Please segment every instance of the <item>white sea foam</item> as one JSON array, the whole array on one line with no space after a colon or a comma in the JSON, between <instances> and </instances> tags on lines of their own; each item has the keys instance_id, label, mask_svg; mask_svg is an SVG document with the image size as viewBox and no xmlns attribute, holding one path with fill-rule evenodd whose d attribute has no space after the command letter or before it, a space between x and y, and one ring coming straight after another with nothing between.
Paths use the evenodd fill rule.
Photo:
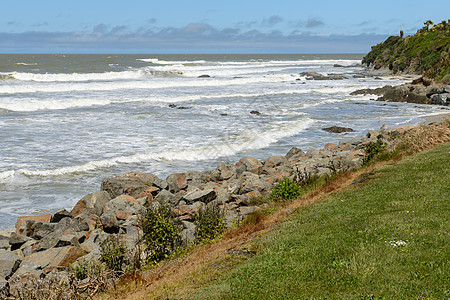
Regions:
<instances>
[{"instance_id":1,"label":"white sea foam","mask_svg":"<svg viewBox=\"0 0 450 300\"><path fill-rule=\"evenodd\" d=\"M90 162L75 166L70 166L48 170L34 170L22 169L4 172L0 173L0 182L4 182L18 175L45 177L50 176L59 176L69 174L83 173L93 171L104 168L108 168L122 164L130 164L147 162L153 160L163 160L174 161L178 160L187 161L200 161L233 155L246 150L253 150L265 148L277 142L283 138L289 137L297 134L309 127L315 122L309 118L305 118L297 121L282 121L271 125L268 130L252 130L241 135L236 138L231 137L225 138L223 142L214 144L207 146L196 147L188 149L176 149L157 153L153 152L144 153L140 153L128 156L123 156Z\"/></svg>"},{"instance_id":2,"label":"white sea foam","mask_svg":"<svg viewBox=\"0 0 450 300\"><path fill-rule=\"evenodd\" d=\"M204 95L192 95L168 97L157 97L135 98L105 99L82 99L60 100L51 99L39 100L35 99L18 101L16 100L6 101L0 102L0 110L5 110L5 112L17 111L24 112L28 111L51 110L57 110L95 106L101 106L119 103L141 102L158 103L169 103L188 102L211 99L234 98L253 98L278 95L289 95L310 93L314 91L313 89L296 90L294 89L286 89L288 90L262 92L258 93L240 93ZM207 106L211 109L221 109L222 106ZM323 89L319 92L326 93Z\"/></svg>"},{"instance_id":3,"label":"white sea foam","mask_svg":"<svg viewBox=\"0 0 450 300\"><path fill-rule=\"evenodd\" d=\"M4 73L1 75L7 75L6 79L14 79L24 81L49 82L71 82L94 81L103 81L131 79L140 79L153 74L145 72L145 70L135 70L133 71L112 72L96 73L72 73L68 74L62 73L47 73L43 74L37 73L26 73L14 72L6 74Z\"/></svg>"},{"instance_id":4,"label":"white sea foam","mask_svg":"<svg viewBox=\"0 0 450 300\"><path fill-rule=\"evenodd\" d=\"M20 65L29 66L37 65L37 63L30 63L18 62L20 63L16 63L16 65Z\"/></svg>"},{"instance_id":5,"label":"white sea foam","mask_svg":"<svg viewBox=\"0 0 450 300\"><path fill-rule=\"evenodd\" d=\"M179 81L165 80L134 81L130 82L129 81L104 82L80 83L43 84L17 85L9 85L3 86L0 90L0 94L30 93L41 92L63 92L86 91L110 91L124 89L156 89L163 88L186 87L208 87L221 86L242 85L254 83L277 82L281 82L286 80L286 78L282 76L270 75L270 76L246 78L221 79L192 79Z\"/></svg>"},{"instance_id":6,"label":"white sea foam","mask_svg":"<svg viewBox=\"0 0 450 300\"><path fill-rule=\"evenodd\" d=\"M180 65L185 64L189 65L196 64L203 64L207 62L205 60L187 61L174 61L162 60L155 58L151 58L149 59L136 59L139 61L148 62L153 64L168 65L175 65L179 64Z\"/></svg>"}]
</instances>

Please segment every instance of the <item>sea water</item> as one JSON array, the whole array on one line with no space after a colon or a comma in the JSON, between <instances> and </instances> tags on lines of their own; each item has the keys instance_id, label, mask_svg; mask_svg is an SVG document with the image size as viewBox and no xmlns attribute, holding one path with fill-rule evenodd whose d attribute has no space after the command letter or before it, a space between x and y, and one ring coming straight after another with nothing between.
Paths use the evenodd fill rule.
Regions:
<instances>
[{"instance_id":1,"label":"sea water","mask_svg":"<svg viewBox=\"0 0 450 300\"><path fill-rule=\"evenodd\" d=\"M400 84L409 80L395 76L375 77L359 75L364 70L360 63L362 55L310 55L0 55L0 228L12 227L18 216L47 213L62 208L69 208L85 195L100 189L101 180L128 172L148 172L165 179L170 173L191 170L202 171L215 168L219 162L235 162L246 155L261 159L275 155L284 155L293 146L306 150L320 147L329 142L337 142L343 136L325 132L322 128L335 125L353 128L356 132L345 134L349 136L361 135L384 124L388 127L418 124L423 116L441 111L436 106L372 101L375 96L350 96L351 92L358 89ZM318 72L325 75L342 73L347 79L342 80L307 80L302 72Z\"/></svg>"}]
</instances>

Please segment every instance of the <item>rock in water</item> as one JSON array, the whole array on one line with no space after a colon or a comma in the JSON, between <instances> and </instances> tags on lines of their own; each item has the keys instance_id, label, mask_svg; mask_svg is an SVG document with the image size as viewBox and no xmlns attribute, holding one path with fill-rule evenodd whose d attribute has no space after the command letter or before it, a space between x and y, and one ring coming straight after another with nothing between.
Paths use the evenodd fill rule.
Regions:
<instances>
[{"instance_id":1,"label":"rock in water","mask_svg":"<svg viewBox=\"0 0 450 300\"><path fill-rule=\"evenodd\" d=\"M331 126L333 127L323 128L322 130L333 133L337 133L350 132L354 132L354 130L350 128L335 126Z\"/></svg>"}]
</instances>

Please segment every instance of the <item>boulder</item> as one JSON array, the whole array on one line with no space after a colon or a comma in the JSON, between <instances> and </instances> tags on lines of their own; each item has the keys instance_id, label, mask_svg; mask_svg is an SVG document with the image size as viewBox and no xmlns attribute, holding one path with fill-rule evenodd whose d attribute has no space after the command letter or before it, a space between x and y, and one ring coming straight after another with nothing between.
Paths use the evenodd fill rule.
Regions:
<instances>
[{"instance_id":1,"label":"boulder","mask_svg":"<svg viewBox=\"0 0 450 300\"><path fill-rule=\"evenodd\" d=\"M287 158L284 156L273 156L264 160L264 167L276 167L281 165L287 163Z\"/></svg>"},{"instance_id":2,"label":"boulder","mask_svg":"<svg viewBox=\"0 0 450 300\"><path fill-rule=\"evenodd\" d=\"M245 216L246 215L254 212L257 211L258 208L255 206L242 206L238 208L239 213L241 216Z\"/></svg>"},{"instance_id":3,"label":"boulder","mask_svg":"<svg viewBox=\"0 0 450 300\"><path fill-rule=\"evenodd\" d=\"M108 238L109 234L105 233L103 230L99 229L95 229L95 230L91 232L89 236L81 245L81 249L88 253L93 253L91 252L97 253L101 253L101 246L104 241Z\"/></svg>"},{"instance_id":4,"label":"boulder","mask_svg":"<svg viewBox=\"0 0 450 300\"><path fill-rule=\"evenodd\" d=\"M104 207L104 214L110 215L114 215L119 220L126 220L129 216L133 215L137 215L139 212L144 210L144 207L134 198L130 196L125 195L121 195L106 203Z\"/></svg>"},{"instance_id":5,"label":"boulder","mask_svg":"<svg viewBox=\"0 0 450 300\"><path fill-rule=\"evenodd\" d=\"M10 236L8 237L9 236L0 235L0 251L1 249L5 249L5 250L9 248L10 246L9 239L10 241Z\"/></svg>"},{"instance_id":6,"label":"boulder","mask_svg":"<svg viewBox=\"0 0 450 300\"><path fill-rule=\"evenodd\" d=\"M54 232L62 232L68 230L70 230L74 232L88 231L90 230L89 226L86 221L80 218L73 218L65 217L67 218L63 218L54 228Z\"/></svg>"},{"instance_id":7,"label":"boulder","mask_svg":"<svg viewBox=\"0 0 450 300\"><path fill-rule=\"evenodd\" d=\"M102 226L102 224L98 215L93 213L94 212L87 211L78 215L75 219L82 223L83 224L87 224L88 230L86 231L91 231Z\"/></svg>"},{"instance_id":8,"label":"boulder","mask_svg":"<svg viewBox=\"0 0 450 300\"><path fill-rule=\"evenodd\" d=\"M11 246L11 250L15 250L18 249L24 244L28 241L32 239L24 235L20 235L14 232L10 235L9 243Z\"/></svg>"},{"instance_id":9,"label":"boulder","mask_svg":"<svg viewBox=\"0 0 450 300\"><path fill-rule=\"evenodd\" d=\"M17 270L19 266L21 261L18 255L12 252L5 250L0 250L0 277L7 279Z\"/></svg>"},{"instance_id":10,"label":"boulder","mask_svg":"<svg viewBox=\"0 0 450 300\"><path fill-rule=\"evenodd\" d=\"M116 214L112 213L106 214L108 213L104 213L100 218L101 224L102 222L103 230L107 233L118 233L120 229L119 224L119 222L116 216Z\"/></svg>"},{"instance_id":11,"label":"boulder","mask_svg":"<svg viewBox=\"0 0 450 300\"><path fill-rule=\"evenodd\" d=\"M37 278L41 278L44 273L41 266L39 264L33 263L22 263L15 273L13 274L11 278L16 279L24 277L30 278L29 277Z\"/></svg>"},{"instance_id":12,"label":"boulder","mask_svg":"<svg viewBox=\"0 0 450 300\"><path fill-rule=\"evenodd\" d=\"M43 269L49 267L53 268L58 267L68 267L70 264L75 262L78 258L87 254L86 252L73 246L65 246L67 247L54 248L32 254L24 258L21 265L38 266L39 269Z\"/></svg>"},{"instance_id":13,"label":"boulder","mask_svg":"<svg viewBox=\"0 0 450 300\"><path fill-rule=\"evenodd\" d=\"M179 200L179 198L170 192L166 190L161 190L154 200L153 203L155 202L159 203L163 205L175 206L178 204Z\"/></svg>"},{"instance_id":14,"label":"boulder","mask_svg":"<svg viewBox=\"0 0 450 300\"><path fill-rule=\"evenodd\" d=\"M259 174L263 165L262 164L261 162L256 159L252 157L245 157L241 159L240 159L238 163L236 163L236 166L239 167L243 165L244 166L245 166L246 171L251 172L257 174Z\"/></svg>"},{"instance_id":15,"label":"boulder","mask_svg":"<svg viewBox=\"0 0 450 300\"><path fill-rule=\"evenodd\" d=\"M291 160L291 158L299 157L300 156L304 155L303 151L299 148L295 147L292 147L285 156L287 158L285 159Z\"/></svg>"},{"instance_id":16,"label":"boulder","mask_svg":"<svg viewBox=\"0 0 450 300\"><path fill-rule=\"evenodd\" d=\"M63 208L55 212L52 217L50 221L52 223L57 223L62 219L66 217L72 217L71 213L67 211L67 210Z\"/></svg>"},{"instance_id":17,"label":"boulder","mask_svg":"<svg viewBox=\"0 0 450 300\"><path fill-rule=\"evenodd\" d=\"M249 112L251 113L249 114L258 115L258 116L262 114L258 111L254 110L253 110Z\"/></svg>"},{"instance_id":18,"label":"boulder","mask_svg":"<svg viewBox=\"0 0 450 300\"><path fill-rule=\"evenodd\" d=\"M325 75L315 72L303 72L299 74L306 77L306 80L339 80L346 79L347 77L343 75L339 74L333 74Z\"/></svg>"},{"instance_id":19,"label":"boulder","mask_svg":"<svg viewBox=\"0 0 450 300\"><path fill-rule=\"evenodd\" d=\"M182 243L185 245L191 245L195 240L195 226L194 229L188 228L183 229L180 234L181 236Z\"/></svg>"},{"instance_id":20,"label":"boulder","mask_svg":"<svg viewBox=\"0 0 450 300\"><path fill-rule=\"evenodd\" d=\"M446 105L449 101L450 97L450 93L443 93L441 94L435 94L431 96L431 103L437 105Z\"/></svg>"},{"instance_id":21,"label":"boulder","mask_svg":"<svg viewBox=\"0 0 450 300\"><path fill-rule=\"evenodd\" d=\"M236 166L232 164L228 163L221 163L217 166L217 170L219 173L220 174L218 180L221 181L227 180L231 178L236 177Z\"/></svg>"},{"instance_id":22,"label":"boulder","mask_svg":"<svg viewBox=\"0 0 450 300\"><path fill-rule=\"evenodd\" d=\"M56 228L56 223L43 222L32 220L27 220L26 223L26 228L24 232L27 236L31 237L38 240L49 234L54 231L55 226Z\"/></svg>"},{"instance_id":23,"label":"boulder","mask_svg":"<svg viewBox=\"0 0 450 300\"><path fill-rule=\"evenodd\" d=\"M242 186L239 191L239 194L245 194L252 191L263 192L271 189L272 186L268 183L260 178L258 175L248 172L244 172L242 175Z\"/></svg>"},{"instance_id":24,"label":"boulder","mask_svg":"<svg viewBox=\"0 0 450 300\"><path fill-rule=\"evenodd\" d=\"M193 203L199 201L204 202L202 203L207 203L215 199L216 198L216 194L215 190L211 189L201 190L198 189L186 194L183 198L187 203Z\"/></svg>"},{"instance_id":25,"label":"boulder","mask_svg":"<svg viewBox=\"0 0 450 300\"><path fill-rule=\"evenodd\" d=\"M103 213L103 210L106 203L111 200L110 194L106 191L100 191L96 192L87 195L80 200L79 200L71 212L71 217L76 217L82 213L87 212L91 212L99 216Z\"/></svg>"},{"instance_id":26,"label":"boulder","mask_svg":"<svg viewBox=\"0 0 450 300\"><path fill-rule=\"evenodd\" d=\"M52 215L50 214L43 214L45 215L33 216L24 216L18 217L18 219L15 226L16 230L16 232L19 232L20 228L24 227L26 224L27 220L31 220L43 222L50 222L52 217Z\"/></svg>"},{"instance_id":27,"label":"boulder","mask_svg":"<svg viewBox=\"0 0 450 300\"><path fill-rule=\"evenodd\" d=\"M450 93L450 85L445 85L437 89L437 93L439 94Z\"/></svg>"},{"instance_id":28,"label":"boulder","mask_svg":"<svg viewBox=\"0 0 450 300\"><path fill-rule=\"evenodd\" d=\"M353 132L354 130L350 128L335 126L330 126L332 127L324 128L322 130L333 133L338 133L349 132Z\"/></svg>"},{"instance_id":29,"label":"boulder","mask_svg":"<svg viewBox=\"0 0 450 300\"><path fill-rule=\"evenodd\" d=\"M151 174L140 172L138 173L126 173L120 176L108 179L102 180L102 190L106 191L110 194L111 198L115 198L123 194L132 196L136 198L150 186L155 186L165 190L168 186L166 182Z\"/></svg>"},{"instance_id":30,"label":"boulder","mask_svg":"<svg viewBox=\"0 0 450 300\"><path fill-rule=\"evenodd\" d=\"M183 190L187 189L188 183L187 185L187 180L185 174L186 173L174 173L169 175L166 179L167 182L169 187L169 191L173 193L177 193L181 190Z\"/></svg>"}]
</instances>

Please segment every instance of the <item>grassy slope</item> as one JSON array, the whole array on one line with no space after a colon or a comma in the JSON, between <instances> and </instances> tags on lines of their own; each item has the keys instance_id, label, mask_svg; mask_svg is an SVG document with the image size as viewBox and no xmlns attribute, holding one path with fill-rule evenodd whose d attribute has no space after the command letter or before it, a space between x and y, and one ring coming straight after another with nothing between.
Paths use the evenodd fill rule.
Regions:
<instances>
[{"instance_id":1,"label":"grassy slope","mask_svg":"<svg viewBox=\"0 0 450 300\"><path fill-rule=\"evenodd\" d=\"M355 187L339 193L324 202L301 209L289 220L263 239L259 254L237 269L230 272L217 283L202 290L196 297L202 299L212 298L235 299L293 299L326 298L345 299L360 298L414 299L418 298L443 299L450 297L450 242L449 233L450 189L447 181L450 176L450 144L446 143L432 150L407 159L397 164L377 170L372 180L359 187Z\"/></svg>"},{"instance_id":2,"label":"grassy slope","mask_svg":"<svg viewBox=\"0 0 450 300\"><path fill-rule=\"evenodd\" d=\"M373 65L376 68L388 68L395 73L404 71L422 74L441 81L446 81L450 80L450 25L443 26L442 23L436 25L428 31L421 32L414 35L403 38L396 36L392 36L382 43L377 45L364 57L362 62L369 65Z\"/></svg>"}]
</instances>

